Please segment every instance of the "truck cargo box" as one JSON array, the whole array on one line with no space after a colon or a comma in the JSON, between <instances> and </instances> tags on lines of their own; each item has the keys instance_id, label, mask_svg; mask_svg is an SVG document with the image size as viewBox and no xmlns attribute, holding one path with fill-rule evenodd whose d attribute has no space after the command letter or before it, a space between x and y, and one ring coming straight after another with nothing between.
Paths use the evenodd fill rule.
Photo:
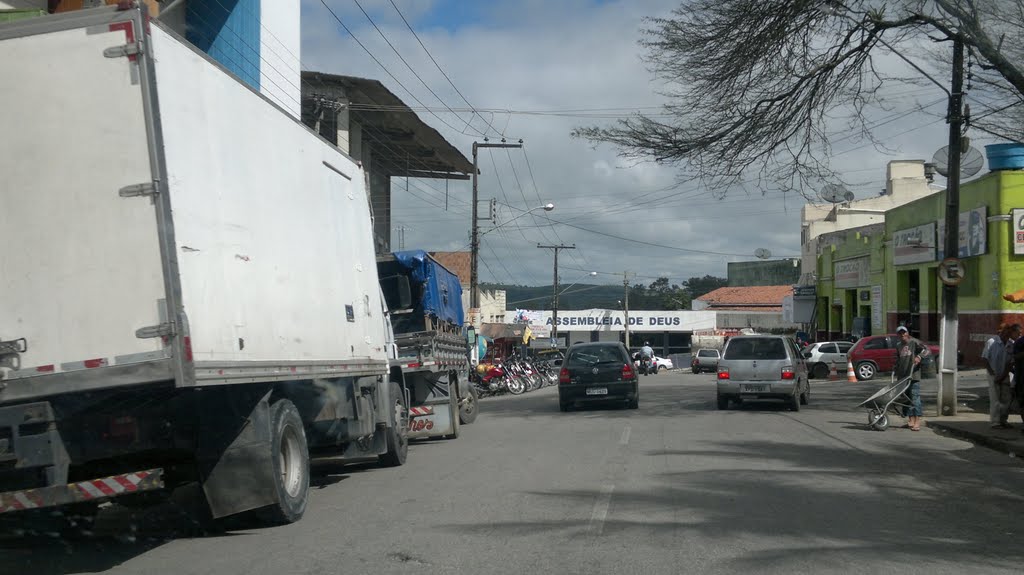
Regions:
<instances>
[{"instance_id":1,"label":"truck cargo box","mask_svg":"<svg viewBox=\"0 0 1024 575\"><path fill-rule=\"evenodd\" d=\"M5 168L0 204L0 342L0 372L0 403L84 389L172 380L177 386L387 373L386 339L364 173L362 167L156 21L142 21L137 10L121 11L111 8L25 20L0 26L0 76L8 80L0 92L0 158Z\"/></svg>"}]
</instances>

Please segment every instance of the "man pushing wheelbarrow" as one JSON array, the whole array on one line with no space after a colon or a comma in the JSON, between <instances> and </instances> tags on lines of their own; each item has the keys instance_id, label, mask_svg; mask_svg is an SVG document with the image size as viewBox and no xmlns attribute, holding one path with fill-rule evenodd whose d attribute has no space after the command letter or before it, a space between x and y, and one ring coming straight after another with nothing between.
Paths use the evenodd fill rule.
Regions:
<instances>
[{"instance_id":1,"label":"man pushing wheelbarrow","mask_svg":"<svg viewBox=\"0 0 1024 575\"><path fill-rule=\"evenodd\" d=\"M894 383L877 392L860 405L870 406L869 417L869 424L873 429L884 430L888 425L887 413L894 404L899 410L901 415L907 418L907 422L903 427L916 431L920 430L921 418L923 414L920 393L921 365L930 354L928 347L917 339L910 336L908 329L904 325L896 329L900 339L896 347L897 360L893 373Z\"/></svg>"}]
</instances>

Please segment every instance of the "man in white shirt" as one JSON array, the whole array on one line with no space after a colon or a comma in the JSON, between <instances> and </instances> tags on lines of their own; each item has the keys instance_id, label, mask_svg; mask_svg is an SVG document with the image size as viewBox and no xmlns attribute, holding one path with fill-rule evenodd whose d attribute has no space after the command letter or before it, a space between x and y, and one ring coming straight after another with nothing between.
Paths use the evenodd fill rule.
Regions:
<instances>
[{"instance_id":1,"label":"man in white shirt","mask_svg":"<svg viewBox=\"0 0 1024 575\"><path fill-rule=\"evenodd\" d=\"M981 357L985 361L989 384L990 412L990 424L993 429L1012 429L1008 423L1010 396L1010 384L1009 377L1012 355L1012 334L1014 326L1003 322L999 327L998 336L987 340Z\"/></svg>"}]
</instances>

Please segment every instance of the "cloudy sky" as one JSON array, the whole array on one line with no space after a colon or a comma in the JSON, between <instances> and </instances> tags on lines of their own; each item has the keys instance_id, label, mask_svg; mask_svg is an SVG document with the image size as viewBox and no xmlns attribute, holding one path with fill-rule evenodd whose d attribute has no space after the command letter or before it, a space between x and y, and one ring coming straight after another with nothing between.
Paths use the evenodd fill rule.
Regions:
<instances>
[{"instance_id":1,"label":"cloudy sky","mask_svg":"<svg viewBox=\"0 0 1024 575\"><path fill-rule=\"evenodd\" d=\"M617 117L637 111L656 114L662 103L637 43L645 16L665 16L678 0L393 0L362 0L368 19L354 0L325 0L334 15L318 0L303 0L302 64L305 69L379 79L470 159L472 143L485 137L525 142L522 150L480 150L480 199L497 198L500 226L482 235L480 281L536 285L551 284L553 251L535 247L539 244L575 244L577 249L560 252L559 263L561 282L594 282L585 273L598 271L600 283L615 283L627 269L636 282L648 283L663 275L675 283L706 274L726 277L727 262L753 260L756 248L769 248L774 258L799 255L801 196L754 189L738 189L719 200L693 182L678 182L674 168L619 159L614 148L569 137L575 126L610 123ZM928 159L947 137L944 93L929 83L893 87L889 110L872 111L876 135L886 140L886 151L850 135L837 121L833 163L841 168L858 199L876 195L884 186L886 162L892 159ZM393 182L393 226L404 229L404 247L432 250L468 250L471 193L468 182L450 181L448 210L445 206L445 181L414 180ZM557 206L551 213L523 211L549 202ZM415 30L429 55L403 21L398 10ZM385 37L409 64L408 68L385 41ZM460 95L429 58L433 56ZM359 47L340 20L365 47ZM391 236L397 250L400 231ZM467 101L481 114L474 117Z\"/></svg>"}]
</instances>

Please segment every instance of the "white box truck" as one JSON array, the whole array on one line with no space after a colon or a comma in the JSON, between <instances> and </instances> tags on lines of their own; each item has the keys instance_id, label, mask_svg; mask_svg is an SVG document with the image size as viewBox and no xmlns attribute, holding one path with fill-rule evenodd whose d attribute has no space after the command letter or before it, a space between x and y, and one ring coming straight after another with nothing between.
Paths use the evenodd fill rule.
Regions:
<instances>
[{"instance_id":1,"label":"white box truck","mask_svg":"<svg viewBox=\"0 0 1024 575\"><path fill-rule=\"evenodd\" d=\"M407 456L408 404L379 285L364 171L361 166L131 3L0 25L0 246L0 444L0 514L69 505L86 512L110 497L140 498L190 482L200 483L214 518L261 508L276 522L296 521L305 510L310 456L377 457L386 465L401 465Z\"/></svg>"}]
</instances>

